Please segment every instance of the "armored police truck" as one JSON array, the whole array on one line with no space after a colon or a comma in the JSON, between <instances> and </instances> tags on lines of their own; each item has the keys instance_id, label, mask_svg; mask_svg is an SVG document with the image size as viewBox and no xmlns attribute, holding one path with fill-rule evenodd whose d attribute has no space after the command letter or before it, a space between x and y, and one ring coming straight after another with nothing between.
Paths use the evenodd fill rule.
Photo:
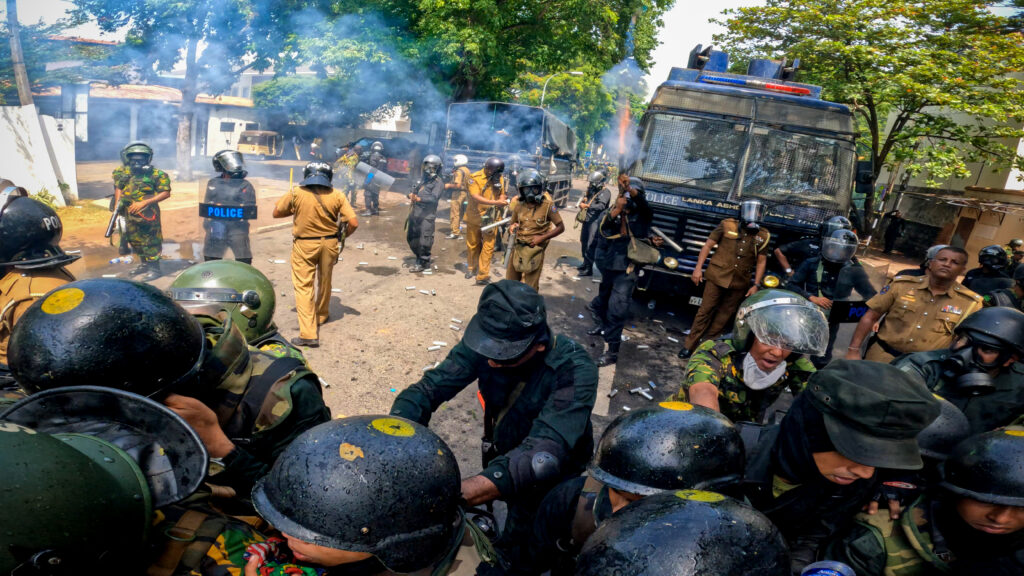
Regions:
<instances>
[{"instance_id":1,"label":"armored police truck","mask_svg":"<svg viewBox=\"0 0 1024 576\"><path fill-rule=\"evenodd\" d=\"M699 304L700 289L689 280L705 239L723 218L736 216L739 203L748 198L761 199L769 209L766 225L772 234L772 250L780 244L818 233L819 224L833 215L848 215L854 184L856 159L854 118L848 106L821 100L821 87L792 82L799 60L792 65L768 60L751 60L746 75L728 73L728 54L697 46L691 53L687 69L673 68L667 81L659 86L640 122L640 148L628 173L645 181L649 201L654 211L654 225L677 244L675 248L667 241L661 248L663 260L642 270L637 289L651 295L688 297L691 304Z\"/></svg>"},{"instance_id":2,"label":"armored police truck","mask_svg":"<svg viewBox=\"0 0 1024 576\"><path fill-rule=\"evenodd\" d=\"M447 132L443 158L445 171L449 174L453 169L453 157L460 154L467 156L470 171L478 171L488 157L498 157L504 161L506 176L530 168L537 169L548 180L548 190L557 204L562 207L566 205L571 185L572 168L577 158L576 135L570 127L543 108L499 102L467 102L451 104L448 109ZM519 166L515 166L514 155L519 157Z\"/></svg>"}]
</instances>

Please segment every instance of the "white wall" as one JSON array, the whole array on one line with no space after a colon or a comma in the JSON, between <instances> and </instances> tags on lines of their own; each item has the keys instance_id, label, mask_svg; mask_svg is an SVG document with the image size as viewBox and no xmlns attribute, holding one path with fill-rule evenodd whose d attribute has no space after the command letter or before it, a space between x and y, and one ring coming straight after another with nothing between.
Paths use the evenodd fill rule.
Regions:
<instances>
[{"instance_id":1,"label":"white wall","mask_svg":"<svg viewBox=\"0 0 1024 576\"><path fill-rule=\"evenodd\" d=\"M65 205L58 183L60 173L53 166L70 166L70 181L65 181L74 186L74 150L73 141L68 153L61 136L56 133L56 124L51 117L45 122L51 127L49 131L55 135L50 141L56 144L52 158L47 145L48 138L44 135L43 126L35 106L0 106L0 175L27 189L33 195L44 189L54 196L58 205ZM73 138L73 127L66 133ZM77 198L77 186L74 191Z\"/></svg>"}]
</instances>

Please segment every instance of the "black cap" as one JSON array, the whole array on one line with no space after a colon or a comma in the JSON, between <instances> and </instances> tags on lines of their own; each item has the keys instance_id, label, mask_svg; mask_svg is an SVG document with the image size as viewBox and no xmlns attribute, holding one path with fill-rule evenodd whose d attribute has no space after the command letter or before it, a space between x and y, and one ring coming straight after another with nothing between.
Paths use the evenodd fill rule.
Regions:
<instances>
[{"instance_id":1,"label":"black cap","mask_svg":"<svg viewBox=\"0 0 1024 576\"><path fill-rule=\"evenodd\" d=\"M506 279L489 285L483 289L478 305L477 313L468 324L463 342L473 351L487 358L500 361L516 358L524 354L533 341L546 330L546 311L543 299L534 289L523 283Z\"/></svg>"},{"instance_id":2,"label":"black cap","mask_svg":"<svg viewBox=\"0 0 1024 576\"><path fill-rule=\"evenodd\" d=\"M920 377L887 364L869 361L840 359L833 362L810 377L805 393L810 401L823 415L829 437L838 452L857 463L868 466L896 469L920 469L923 465L915 437L939 416L940 405Z\"/></svg>"}]
</instances>

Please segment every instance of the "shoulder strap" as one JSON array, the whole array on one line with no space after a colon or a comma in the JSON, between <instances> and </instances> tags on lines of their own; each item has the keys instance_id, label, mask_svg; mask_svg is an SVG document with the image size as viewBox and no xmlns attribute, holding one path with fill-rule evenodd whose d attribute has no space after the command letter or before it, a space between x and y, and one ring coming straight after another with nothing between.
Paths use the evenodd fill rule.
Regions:
<instances>
[{"instance_id":1,"label":"shoulder strap","mask_svg":"<svg viewBox=\"0 0 1024 576\"><path fill-rule=\"evenodd\" d=\"M739 234L739 228L738 224L735 220L731 219L726 219L721 222L722 227L726 232L730 232L734 234Z\"/></svg>"}]
</instances>

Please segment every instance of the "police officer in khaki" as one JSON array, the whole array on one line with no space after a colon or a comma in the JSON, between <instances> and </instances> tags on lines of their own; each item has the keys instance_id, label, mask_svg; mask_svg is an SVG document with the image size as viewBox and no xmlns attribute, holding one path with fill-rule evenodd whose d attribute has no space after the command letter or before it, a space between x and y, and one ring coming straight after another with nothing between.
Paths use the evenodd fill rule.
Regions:
<instances>
[{"instance_id":1,"label":"police officer in khaki","mask_svg":"<svg viewBox=\"0 0 1024 576\"><path fill-rule=\"evenodd\" d=\"M495 244L497 232L493 229L483 232L480 228L485 225L484 216L489 209L507 205L506 195L508 184L504 175L504 163L500 158L492 157L486 160L483 168L471 175L468 190L469 199L465 217L466 226L467 266L466 279L476 276L476 285L487 285L490 281L490 266ZM495 221L499 218L488 218Z\"/></svg>"},{"instance_id":2,"label":"police officer in khaki","mask_svg":"<svg viewBox=\"0 0 1024 576\"><path fill-rule=\"evenodd\" d=\"M953 338L953 329L967 316L982 307L983 301L980 296L961 285L956 279L964 272L969 257L962 248L947 246L940 250L929 263L926 276L898 276L878 294L867 301L868 310L858 323L846 355L846 359L860 359L862 345L874 325L881 320L878 331L869 342L863 359L881 362L889 362L900 354L949 348Z\"/></svg>"},{"instance_id":3,"label":"police officer in khaki","mask_svg":"<svg viewBox=\"0 0 1024 576\"><path fill-rule=\"evenodd\" d=\"M66 254L59 246L62 230L61 222L55 211L39 201L28 197L27 191L4 179L0 184L0 298L0 371L6 372L8 342L14 325L31 304L51 290L75 280L74 276L63 267L76 260L81 256ZM0 382L4 378L0 372Z\"/></svg>"},{"instance_id":4,"label":"police officer in khaki","mask_svg":"<svg viewBox=\"0 0 1024 576\"><path fill-rule=\"evenodd\" d=\"M333 267L337 263L343 239L352 235L358 226L356 215L345 195L331 187L333 171L329 164L322 162L310 162L304 169L304 180L276 202L273 215L276 219L294 215L292 258L292 274L300 332L299 337L291 339L291 343L297 346L318 347L318 326L328 320Z\"/></svg>"},{"instance_id":5,"label":"police officer in khaki","mask_svg":"<svg viewBox=\"0 0 1024 576\"><path fill-rule=\"evenodd\" d=\"M465 203L467 199L468 189L471 173L467 165L469 159L464 155L460 154L453 157L454 170L451 181L445 184L445 189L450 191L450 233L445 238L450 239L457 239L461 237L461 222L465 209Z\"/></svg>"},{"instance_id":6,"label":"police officer in khaki","mask_svg":"<svg viewBox=\"0 0 1024 576\"><path fill-rule=\"evenodd\" d=\"M515 237L513 252L506 271L506 277L511 280L520 281L539 291L539 279L542 271L545 251L550 239L564 232L565 228L561 217L558 213L552 198L544 189L546 183L543 177L535 169L528 169L519 175L518 186L519 197L513 199L510 206L511 226Z\"/></svg>"},{"instance_id":7,"label":"police officer in khaki","mask_svg":"<svg viewBox=\"0 0 1024 576\"><path fill-rule=\"evenodd\" d=\"M717 247L708 267L702 302L679 357L687 359L701 342L721 334L731 322L742 300L756 292L765 272L770 234L761 224L766 214L766 206L759 200L751 199L742 201L739 210L739 219L731 218L725 219L712 231L701 250L692 277L694 284L698 285L705 279L703 265L713 247ZM751 285L752 274L755 280Z\"/></svg>"}]
</instances>

